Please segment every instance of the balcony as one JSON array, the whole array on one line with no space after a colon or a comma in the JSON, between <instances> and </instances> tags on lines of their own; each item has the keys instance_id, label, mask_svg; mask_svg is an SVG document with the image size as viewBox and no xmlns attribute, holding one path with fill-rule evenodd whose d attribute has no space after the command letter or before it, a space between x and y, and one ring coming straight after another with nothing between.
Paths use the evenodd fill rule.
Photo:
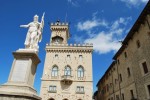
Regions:
<instances>
[{"instance_id":1,"label":"balcony","mask_svg":"<svg viewBox=\"0 0 150 100\"><path fill-rule=\"evenodd\" d=\"M73 78L72 80L73 76L69 75L63 75L61 78L61 82L65 84L66 85L72 84Z\"/></svg>"},{"instance_id":2,"label":"balcony","mask_svg":"<svg viewBox=\"0 0 150 100\"><path fill-rule=\"evenodd\" d=\"M54 90L48 90L49 93L56 93L58 91Z\"/></svg>"},{"instance_id":3,"label":"balcony","mask_svg":"<svg viewBox=\"0 0 150 100\"><path fill-rule=\"evenodd\" d=\"M85 92L83 91L76 91L76 94L85 94Z\"/></svg>"}]
</instances>

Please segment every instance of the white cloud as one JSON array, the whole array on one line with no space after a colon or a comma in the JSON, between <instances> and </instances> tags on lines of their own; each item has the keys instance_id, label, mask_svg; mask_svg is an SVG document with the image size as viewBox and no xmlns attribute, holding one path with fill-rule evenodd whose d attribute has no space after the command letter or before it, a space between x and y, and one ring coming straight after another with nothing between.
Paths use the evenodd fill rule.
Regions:
<instances>
[{"instance_id":1,"label":"white cloud","mask_svg":"<svg viewBox=\"0 0 150 100\"><path fill-rule=\"evenodd\" d=\"M126 28L119 28L122 26L126 26L131 19L132 21L132 18L130 17L124 18L120 17L119 19L113 22L111 26L111 30L114 31L115 34L120 35L122 34L125 29Z\"/></svg>"},{"instance_id":2,"label":"white cloud","mask_svg":"<svg viewBox=\"0 0 150 100\"><path fill-rule=\"evenodd\" d=\"M118 28L120 24L123 24L125 20L124 18L119 18L119 20L117 20L112 24L111 29L113 30Z\"/></svg>"},{"instance_id":3,"label":"white cloud","mask_svg":"<svg viewBox=\"0 0 150 100\"><path fill-rule=\"evenodd\" d=\"M108 24L105 20L97 19L96 20L95 16L93 16L92 20L87 20L83 22L79 22L77 25L77 29L80 31L88 31L94 28L99 26L103 26L107 27L108 25Z\"/></svg>"},{"instance_id":4,"label":"white cloud","mask_svg":"<svg viewBox=\"0 0 150 100\"><path fill-rule=\"evenodd\" d=\"M104 54L109 52L118 50L119 49L121 45L118 41L118 40L113 37L113 34L105 33L104 31L99 33L98 34L98 35L92 38L88 39L85 40L85 43L93 43L94 47L93 47L95 51L99 53L100 54Z\"/></svg>"},{"instance_id":5,"label":"white cloud","mask_svg":"<svg viewBox=\"0 0 150 100\"><path fill-rule=\"evenodd\" d=\"M91 20L87 20L81 24L81 23L80 21L77 25L78 30L83 31L83 30L86 31L86 32L88 36L89 37L84 40L84 38L80 39L80 41L84 41L84 43L93 43L93 45L94 51L100 54L103 54L108 53L112 51L115 52L120 48L121 44L118 42L124 38L123 33L125 33L127 28L126 27L128 24L131 19L132 21L132 18L130 17L126 18L122 18L122 17L118 19L119 20L114 21L111 23L103 24L99 24L103 22L101 21L95 21L100 19L96 19L89 21ZM98 30L97 34L93 34L93 29L94 31L95 27L103 29L104 28L105 28L105 31ZM103 26L107 26L107 27L103 27ZM106 20L105 22L107 22Z\"/></svg>"},{"instance_id":6,"label":"white cloud","mask_svg":"<svg viewBox=\"0 0 150 100\"><path fill-rule=\"evenodd\" d=\"M129 6L139 6L140 4L148 2L148 0L119 0L123 2L124 2Z\"/></svg>"},{"instance_id":7,"label":"white cloud","mask_svg":"<svg viewBox=\"0 0 150 100\"><path fill-rule=\"evenodd\" d=\"M129 21L133 18L129 17L127 18L121 18L123 17L120 18L114 22L113 23L111 27L112 30L116 29L120 27L119 25L121 24L126 25L128 22Z\"/></svg>"},{"instance_id":8,"label":"white cloud","mask_svg":"<svg viewBox=\"0 0 150 100\"><path fill-rule=\"evenodd\" d=\"M98 21L100 20L93 19L95 20L88 20L84 22L79 22L77 25L78 30L82 31L85 30L85 31L90 30L95 27L100 26L107 26L107 22L104 20Z\"/></svg>"},{"instance_id":9,"label":"white cloud","mask_svg":"<svg viewBox=\"0 0 150 100\"><path fill-rule=\"evenodd\" d=\"M96 0L84 0L86 1L82 0L84 1L81 0L67 0L68 3L75 7L79 7L80 6L80 2L82 1L83 2L94 2Z\"/></svg>"},{"instance_id":10,"label":"white cloud","mask_svg":"<svg viewBox=\"0 0 150 100\"><path fill-rule=\"evenodd\" d=\"M79 5L77 0L67 0L68 2L69 3L74 6L76 7L80 6Z\"/></svg>"}]
</instances>

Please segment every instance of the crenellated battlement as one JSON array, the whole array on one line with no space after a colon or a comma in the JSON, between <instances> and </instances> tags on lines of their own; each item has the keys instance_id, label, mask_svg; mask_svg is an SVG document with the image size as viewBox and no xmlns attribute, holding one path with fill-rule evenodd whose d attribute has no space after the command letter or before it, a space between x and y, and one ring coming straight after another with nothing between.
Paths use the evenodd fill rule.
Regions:
<instances>
[{"instance_id":1,"label":"crenellated battlement","mask_svg":"<svg viewBox=\"0 0 150 100\"><path fill-rule=\"evenodd\" d=\"M51 26L55 26L59 25L64 26L62 25L68 26L69 24L70 23L66 23L62 22L63 23L59 22L54 22L56 23L51 23Z\"/></svg>"},{"instance_id":2,"label":"crenellated battlement","mask_svg":"<svg viewBox=\"0 0 150 100\"><path fill-rule=\"evenodd\" d=\"M51 23L50 28L52 32L51 35L50 43L56 43L56 42L60 44L66 44L69 38L70 38L69 25L69 24L65 22L60 22L59 20L53 23Z\"/></svg>"},{"instance_id":3,"label":"crenellated battlement","mask_svg":"<svg viewBox=\"0 0 150 100\"><path fill-rule=\"evenodd\" d=\"M75 47L86 47L93 46L93 43L79 44L81 43L77 44L58 44L54 43L48 44L47 42L46 46L62 46Z\"/></svg>"},{"instance_id":4,"label":"crenellated battlement","mask_svg":"<svg viewBox=\"0 0 150 100\"><path fill-rule=\"evenodd\" d=\"M67 26L70 24L66 23L62 22L63 23L59 22L54 22L56 23L51 23L51 30L54 30L52 31L57 30L68 30L69 27Z\"/></svg>"}]
</instances>

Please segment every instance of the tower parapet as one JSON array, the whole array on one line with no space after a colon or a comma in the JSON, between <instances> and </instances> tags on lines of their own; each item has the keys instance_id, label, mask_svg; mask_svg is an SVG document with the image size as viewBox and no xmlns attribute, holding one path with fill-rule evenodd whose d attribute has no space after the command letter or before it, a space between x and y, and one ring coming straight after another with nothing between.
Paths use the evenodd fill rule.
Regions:
<instances>
[{"instance_id":1,"label":"tower parapet","mask_svg":"<svg viewBox=\"0 0 150 100\"><path fill-rule=\"evenodd\" d=\"M93 44L91 43L79 44L81 43L77 44L58 44L52 43L48 44L47 42L46 46L60 46L64 47L62 46L66 47L65 46L78 47L93 47Z\"/></svg>"},{"instance_id":2,"label":"tower parapet","mask_svg":"<svg viewBox=\"0 0 150 100\"><path fill-rule=\"evenodd\" d=\"M52 32L51 35L50 43L59 44L67 44L67 42L70 36L69 29L69 24L67 23L62 22L62 24L59 20L54 23L51 23L51 24L50 28Z\"/></svg>"}]
</instances>

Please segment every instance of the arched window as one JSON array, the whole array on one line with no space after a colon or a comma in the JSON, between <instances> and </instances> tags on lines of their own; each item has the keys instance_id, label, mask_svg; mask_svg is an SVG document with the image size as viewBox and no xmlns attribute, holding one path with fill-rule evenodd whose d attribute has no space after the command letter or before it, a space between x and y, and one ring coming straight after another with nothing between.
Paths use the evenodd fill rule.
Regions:
<instances>
[{"instance_id":1,"label":"arched window","mask_svg":"<svg viewBox=\"0 0 150 100\"><path fill-rule=\"evenodd\" d=\"M84 77L84 70L82 66L79 66L77 71L79 72L77 72L78 74L79 79L80 77Z\"/></svg>"},{"instance_id":2,"label":"arched window","mask_svg":"<svg viewBox=\"0 0 150 100\"><path fill-rule=\"evenodd\" d=\"M52 74L51 72L52 76L56 77L57 75L58 77L58 67L55 65L52 69Z\"/></svg>"},{"instance_id":3,"label":"arched window","mask_svg":"<svg viewBox=\"0 0 150 100\"><path fill-rule=\"evenodd\" d=\"M64 70L64 75L69 76L71 76L71 68L67 65Z\"/></svg>"}]
</instances>

